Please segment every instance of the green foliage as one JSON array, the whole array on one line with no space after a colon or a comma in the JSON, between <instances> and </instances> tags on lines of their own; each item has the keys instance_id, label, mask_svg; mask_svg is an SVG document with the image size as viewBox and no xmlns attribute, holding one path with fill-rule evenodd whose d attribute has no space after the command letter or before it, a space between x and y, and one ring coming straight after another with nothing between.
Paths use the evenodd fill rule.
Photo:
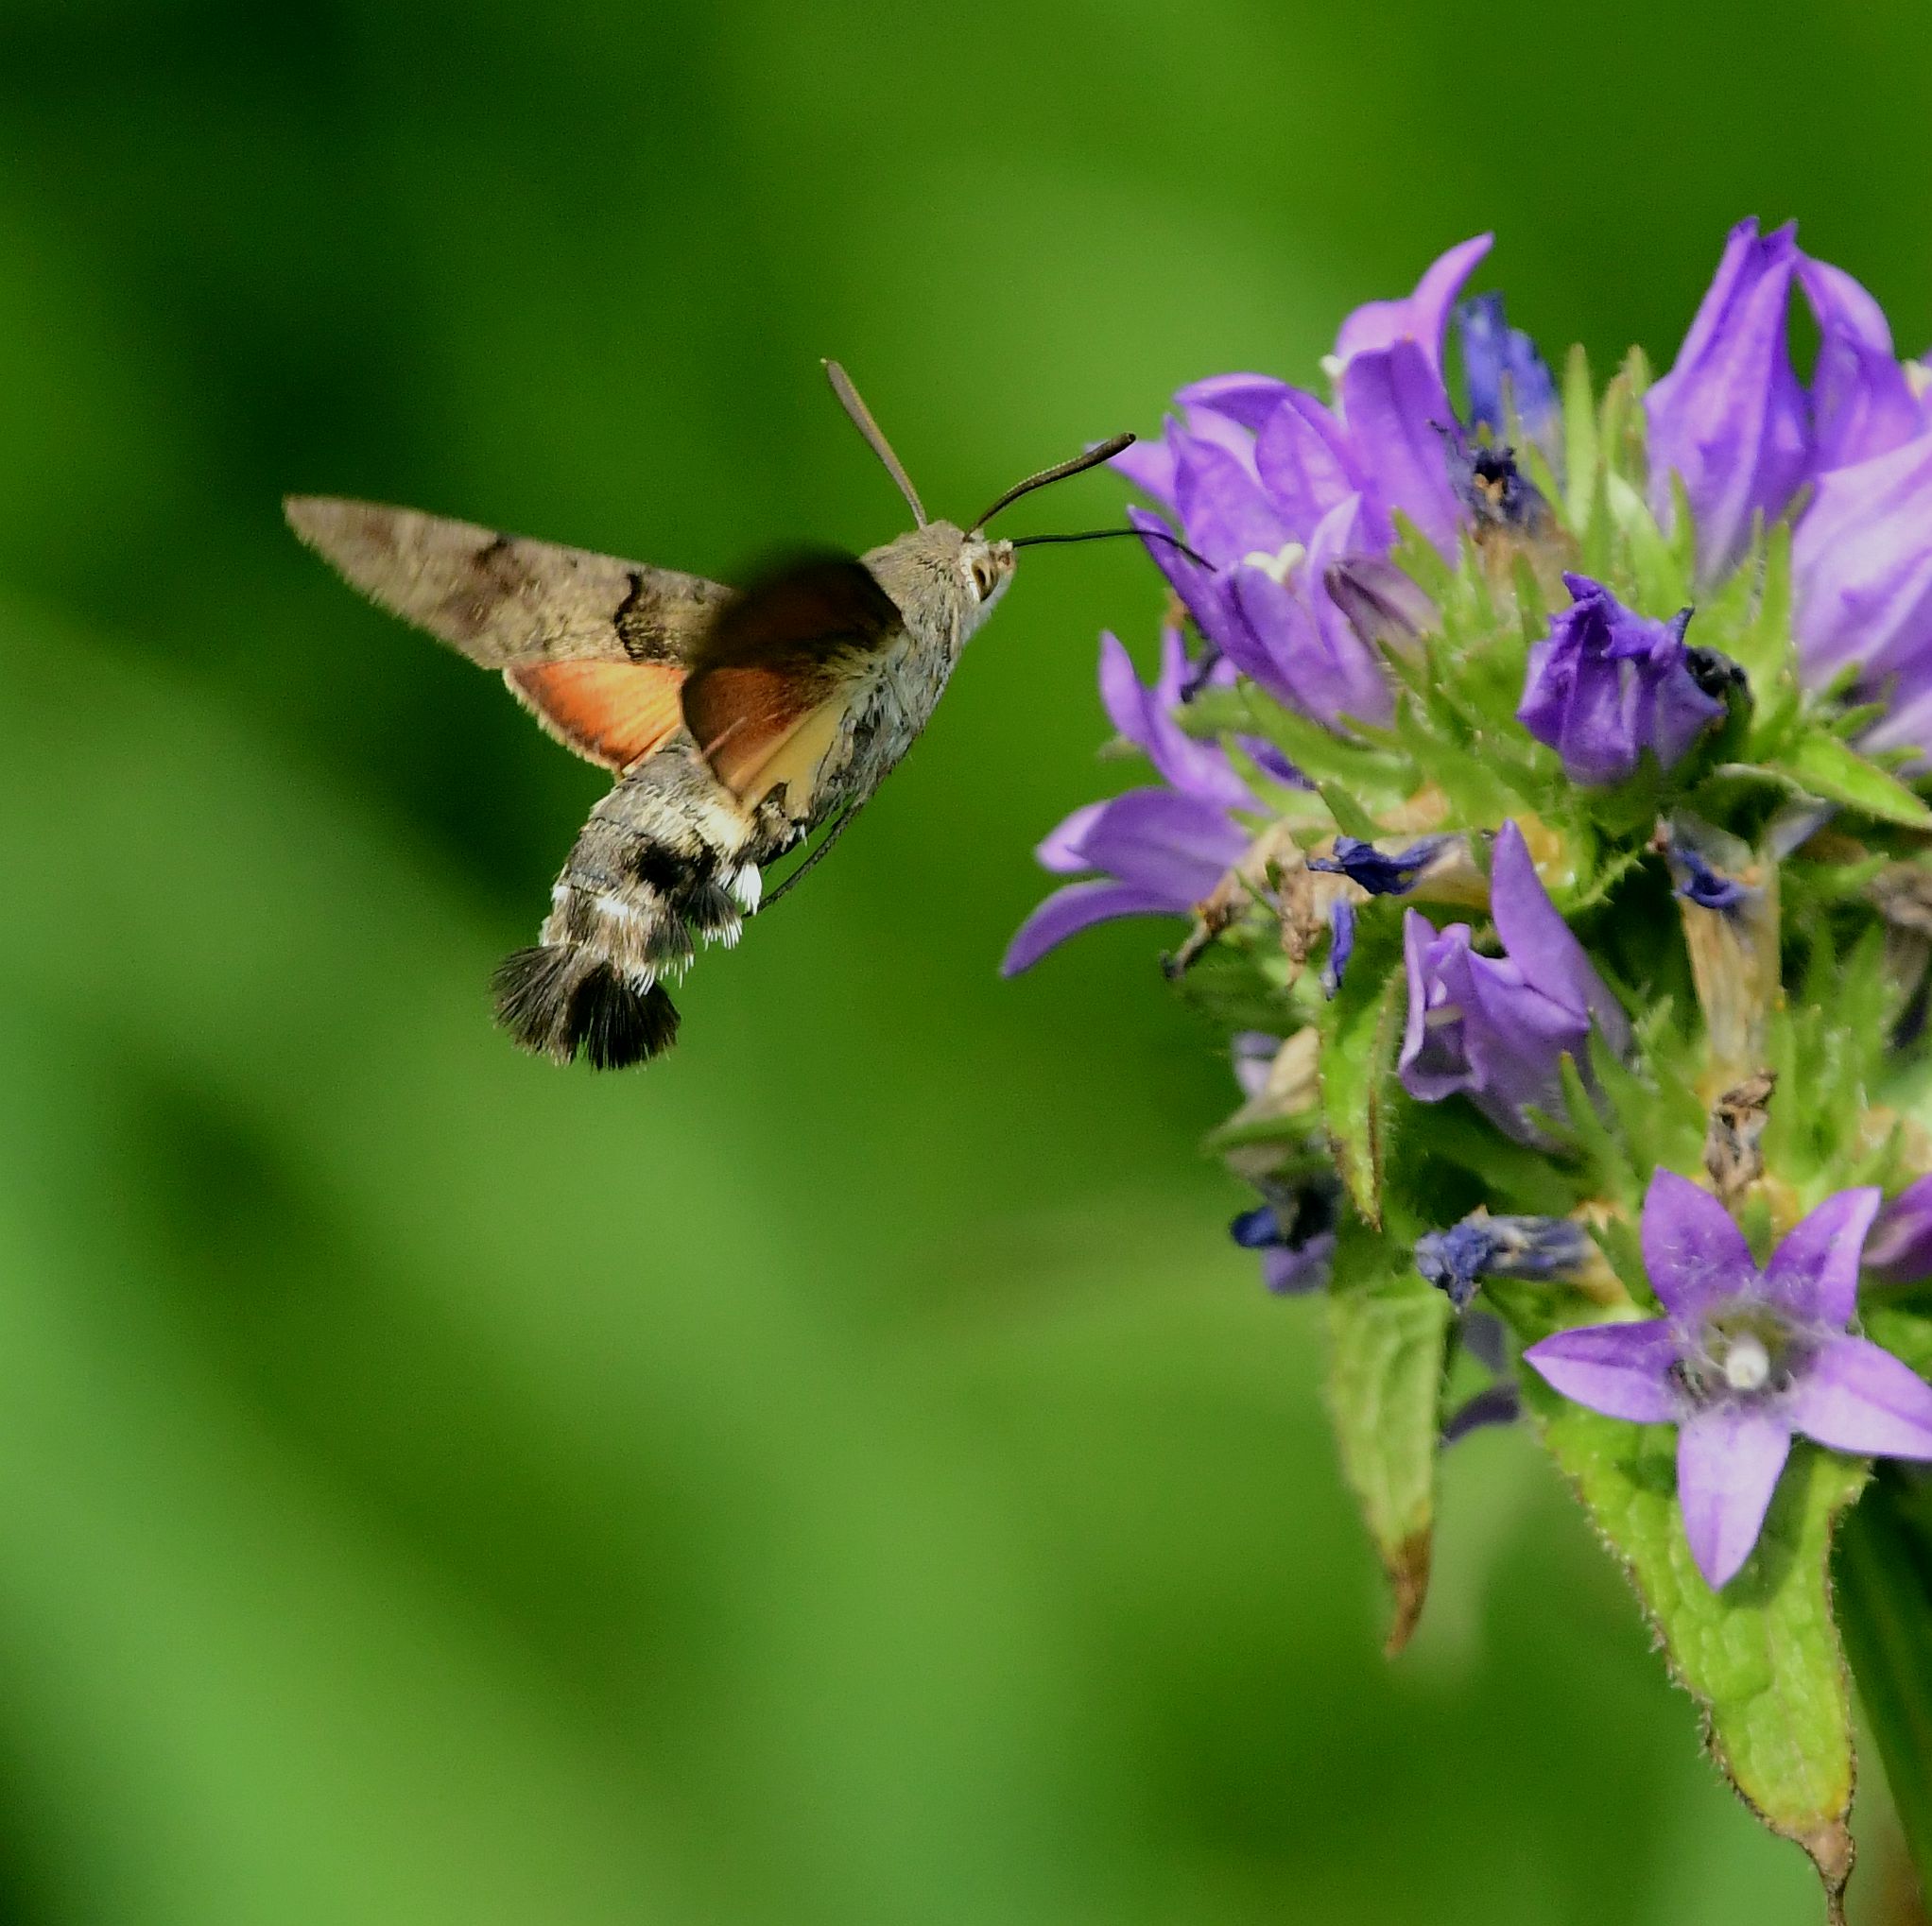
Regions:
<instances>
[{"instance_id":1,"label":"green foliage","mask_svg":"<svg viewBox=\"0 0 1932 1926\"><path fill-rule=\"evenodd\" d=\"M1330 1346L1328 1398L1343 1473L1357 1501L1392 1590L1394 1608L1387 1643L1391 1656L1406 1644L1421 1616L1431 1567L1436 1461L1451 1313L1446 1299L1423 1281L1392 1240L1377 1240L1352 1227L1342 1237L1328 1301Z\"/></svg>"},{"instance_id":2,"label":"green foliage","mask_svg":"<svg viewBox=\"0 0 1932 1926\"><path fill-rule=\"evenodd\" d=\"M1355 1208L1371 1227L1382 1225L1382 1181L1389 1112L1395 1099L1392 1073L1403 1019L1402 936L1399 912L1393 903L1368 904L1358 917L1355 949L1327 1016L1320 1061L1322 1117L1338 1167Z\"/></svg>"},{"instance_id":3,"label":"green foliage","mask_svg":"<svg viewBox=\"0 0 1932 1926\"><path fill-rule=\"evenodd\" d=\"M1889 1796L1917 1864L1932 1859L1932 1522L1923 1499L1902 1479L1882 1471L1840 1527L1836 1560L1837 1618L1859 1687L1859 1696L1886 1769Z\"/></svg>"},{"instance_id":4,"label":"green foliage","mask_svg":"<svg viewBox=\"0 0 1932 1926\"><path fill-rule=\"evenodd\" d=\"M1797 1446L1750 1562L1721 1593L1712 1591L1693 1564L1674 1499L1673 1431L1621 1423L1535 1392L1534 1403L1543 1438L1613 1554L1623 1567L1663 1644L1673 1675L1699 1703L1713 1756L1739 1793L1770 1829L1799 1845L1814 1859L1836 1917L1854 1856L1848 1824L1854 1782L1848 1680L1831 1609L1830 1550L1836 1522L1865 1483L1867 1466L1805 1445Z\"/></svg>"}]
</instances>

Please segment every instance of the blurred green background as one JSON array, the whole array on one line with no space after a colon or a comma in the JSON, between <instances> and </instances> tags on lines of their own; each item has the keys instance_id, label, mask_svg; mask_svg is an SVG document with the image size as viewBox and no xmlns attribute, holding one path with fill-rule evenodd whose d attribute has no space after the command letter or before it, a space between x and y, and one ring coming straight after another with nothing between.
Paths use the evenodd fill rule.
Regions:
<instances>
[{"instance_id":1,"label":"blurred green background","mask_svg":"<svg viewBox=\"0 0 1932 1926\"><path fill-rule=\"evenodd\" d=\"M817 357L845 358L938 511L967 512L1020 473L1120 425L1151 428L1178 381L1248 366L1310 378L1341 314L1483 226L1501 237L1485 276L1548 346L1670 353L1736 215L1803 216L1807 243L1872 285L1913 353L1932 337L1932 90L1923 0L1704 7L985 0L978 6L8 2L0 9L0 1919L129 1926L603 1926L603 1922L1116 1926L1265 1921L1778 1922L1818 1916L1811 1876L1720 1789L1617 1581L1524 1438L1487 1434L1449 1461L1437 1598L1409 1657L1382 1661L1383 1598L1321 1432L1319 1312L1267 1300L1223 1230L1240 1194L1196 1148L1233 1095L1214 1038L1163 990L1151 925L1111 928L1004 986L994 963L1041 887L1030 843L1100 783L1094 637L1111 624L1145 657L1160 595L1123 546L1035 555L912 758L813 884L689 981L683 1046L652 1072L599 1081L520 1058L488 1022L490 964L529 936L597 777L540 737L494 681L358 604L282 530L285 489L366 493L722 576L800 539L869 545L898 531L900 505L824 391ZM1030 504L1013 532L1113 518L1120 490L1099 477Z\"/></svg>"}]
</instances>

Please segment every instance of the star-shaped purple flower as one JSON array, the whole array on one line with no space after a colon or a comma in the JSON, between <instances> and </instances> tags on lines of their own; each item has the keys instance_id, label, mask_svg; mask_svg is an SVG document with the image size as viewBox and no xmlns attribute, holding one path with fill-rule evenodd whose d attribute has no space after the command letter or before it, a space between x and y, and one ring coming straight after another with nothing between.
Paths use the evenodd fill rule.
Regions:
<instances>
[{"instance_id":1,"label":"star-shaped purple flower","mask_svg":"<svg viewBox=\"0 0 1932 1926\"><path fill-rule=\"evenodd\" d=\"M1760 1272L1736 1224L1717 1199L1679 1175L1659 1169L1646 1195L1640 1232L1646 1267L1665 1316L1569 1329L1531 1346L1523 1355L1560 1393L1590 1408L1630 1422L1678 1425L1678 1496L1693 1557L1709 1584L1720 1589L1740 1571L1754 1545L1796 1433L1848 1453L1932 1460L1932 1388L1894 1355L1846 1331L1855 1308L1861 1252L1881 1199L1874 1187L1841 1191L1825 1199L1785 1238Z\"/></svg>"}]
</instances>

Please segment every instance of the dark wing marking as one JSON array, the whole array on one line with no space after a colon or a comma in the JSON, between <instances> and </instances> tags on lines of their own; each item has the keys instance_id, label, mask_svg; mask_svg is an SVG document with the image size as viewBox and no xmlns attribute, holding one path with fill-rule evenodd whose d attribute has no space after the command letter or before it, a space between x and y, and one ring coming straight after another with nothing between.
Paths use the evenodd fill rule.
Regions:
<instances>
[{"instance_id":1,"label":"dark wing marking","mask_svg":"<svg viewBox=\"0 0 1932 1926\"><path fill-rule=\"evenodd\" d=\"M733 598L730 591L705 578L581 550L502 534L483 526L402 508L330 498L291 497L285 506L294 531L381 607L428 631L485 667L507 670L529 664L582 662L684 664Z\"/></svg>"},{"instance_id":2,"label":"dark wing marking","mask_svg":"<svg viewBox=\"0 0 1932 1926\"><path fill-rule=\"evenodd\" d=\"M579 660L524 664L505 671L505 682L552 736L588 760L613 770L626 769L651 754L682 726L681 693L685 672L674 664L616 662Z\"/></svg>"},{"instance_id":3,"label":"dark wing marking","mask_svg":"<svg viewBox=\"0 0 1932 1926\"><path fill-rule=\"evenodd\" d=\"M684 722L720 782L750 805L784 783L794 808L808 797L819 764L836 738L854 684L863 679L870 660L904 632L900 610L861 562L848 556L808 556L773 570L727 603L701 644L682 693Z\"/></svg>"}]
</instances>

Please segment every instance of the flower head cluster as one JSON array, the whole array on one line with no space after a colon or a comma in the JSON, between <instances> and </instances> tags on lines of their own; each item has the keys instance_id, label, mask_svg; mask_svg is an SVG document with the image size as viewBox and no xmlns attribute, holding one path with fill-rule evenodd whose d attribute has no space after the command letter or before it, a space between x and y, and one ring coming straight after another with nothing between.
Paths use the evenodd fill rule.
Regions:
<instances>
[{"instance_id":1,"label":"flower head cluster","mask_svg":"<svg viewBox=\"0 0 1932 1926\"><path fill-rule=\"evenodd\" d=\"M1266 374L1216 375L1182 389L1161 437L1117 461L1160 511L1130 510L1174 595L1158 674L1144 683L1113 636L1102 639L1102 703L1158 780L1070 816L1039 852L1062 883L1013 939L1011 971L1092 921L1143 912L1193 919L1169 972L1230 1029L1246 1100L1213 1140L1251 1197L1232 1230L1278 1294L1329 1290L1338 1362L1332 1404L1343 1458L1400 1599L1418 1600L1435 1454L1445 1442L1528 1407L1689 1672L1698 1659L1682 1549L1713 1589L1750 1562L1796 1436L1846 1503L1870 1454L1932 1461L1932 1117L1923 1116L1932 1009L1932 422L1926 369L1899 360L1878 304L1851 277L1749 221L1735 229L1667 374L1635 354L1597 395L1578 353L1561 383L1493 294L1459 299L1489 237L1447 250L1406 298L1368 304L1342 322L1320 394ZM1625 1423L1676 1427L1680 1535L1656 1533L1655 1486L1617 1425L1551 1422L1562 1398ZM1821 1563L1760 1558L1720 1608L1826 1613ZM1794 363L1790 316L1801 302L1818 324L1816 360ZM1859 1312L1860 1262L1892 1296Z\"/></svg>"}]
</instances>

